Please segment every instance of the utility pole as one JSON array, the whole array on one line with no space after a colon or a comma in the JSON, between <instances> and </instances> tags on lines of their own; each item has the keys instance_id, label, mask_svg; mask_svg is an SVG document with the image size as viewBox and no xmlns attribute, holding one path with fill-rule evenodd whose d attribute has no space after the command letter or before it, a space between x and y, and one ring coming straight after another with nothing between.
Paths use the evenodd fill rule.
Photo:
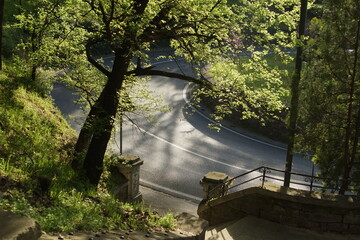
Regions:
<instances>
[{"instance_id":1,"label":"utility pole","mask_svg":"<svg viewBox=\"0 0 360 240\"><path fill-rule=\"evenodd\" d=\"M289 133L288 140L288 148L287 152L285 169L284 184L285 188L290 186L291 171L293 161L294 147L296 130L298 114L298 110L300 90L299 87L301 76L302 63L303 45L303 41L305 33L305 29L307 10L307 6L308 0L301 0L300 20L298 30L298 43L295 64L295 70L292 81L291 86L291 91L292 95L291 98L289 124L288 129Z\"/></svg>"},{"instance_id":2,"label":"utility pole","mask_svg":"<svg viewBox=\"0 0 360 240\"><path fill-rule=\"evenodd\" d=\"M120 116L120 124L119 128L120 127L119 131L120 139L120 155L124 154L123 153L123 135L122 137L123 133L123 115L121 111Z\"/></svg>"}]
</instances>

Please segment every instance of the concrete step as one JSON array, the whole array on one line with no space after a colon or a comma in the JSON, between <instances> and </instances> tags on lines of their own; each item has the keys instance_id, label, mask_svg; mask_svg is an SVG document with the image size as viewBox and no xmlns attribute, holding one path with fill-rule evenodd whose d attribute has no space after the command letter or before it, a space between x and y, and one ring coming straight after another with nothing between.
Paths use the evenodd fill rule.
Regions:
<instances>
[{"instance_id":1,"label":"concrete step","mask_svg":"<svg viewBox=\"0 0 360 240\"><path fill-rule=\"evenodd\" d=\"M360 235L351 235L330 233L326 233L316 232L305 229L298 228L284 225L277 223L272 222L252 216L248 216L233 222L229 222L227 226L219 226L214 228L208 229L209 233L205 235L205 240L255 240L259 239L264 240L276 240L280 239L285 240L302 240L306 239L317 240L352 240L359 239Z\"/></svg>"},{"instance_id":2,"label":"concrete step","mask_svg":"<svg viewBox=\"0 0 360 240\"><path fill-rule=\"evenodd\" d=\"M229 222L212 227L207 229L205 232L203 239L207 240L218 239L218 233L222 232L222 231L236 222L237 221L232 221L230 222Z\"/></svg>"},{"instance_id":3,"label":"concrete step","mask_svg":"<svg viewBox=\"0 0 360 240\"><path fill-rule=\"evenodd\" d=\"M226 230L228 228L237 222L237 220L233 221L221 224L208 229L205 232L204 239L209 240L222 239L226 239L230 239L228 235L224 229ZM226 235L226 238L225 238L225 234Z\"/></svg>"},{"instance_id":4,"label":"concrete step","mask_svg":"<svg viewBox=\"0 0 360 240\"><path fill-rule=\"evenodd\" d=\"M208 222L205 220L201 219L198 217L188 213L184 212L179 214L178 214L175 216L177 221L177 227L182 231L194 234L194 235L198 235L202 233L204 229L208 226Z\"/></svg>"},{"instance_id":5,"label":"concrete step","mask_svg":"<svg viewBox=\"0 0 360 240\"><path fill-rule=\"evenodd\" d=\"M40 225L33 219L21 216L15 214L7 211L0 210L0 240L38 240L41 235Z\"/></svg>"}]
</instances>

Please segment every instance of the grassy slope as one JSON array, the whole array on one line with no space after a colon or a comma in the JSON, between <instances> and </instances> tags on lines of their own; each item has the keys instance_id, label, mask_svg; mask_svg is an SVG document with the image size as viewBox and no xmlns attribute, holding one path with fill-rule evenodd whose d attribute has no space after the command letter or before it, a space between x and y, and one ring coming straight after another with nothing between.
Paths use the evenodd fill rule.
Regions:
<instances>
[{"instance_id":1,"label":"grassy slope","mask_svg":"<svg viewBox=\"0 0 360 240\"><path fill-rule=\"evenodd\" d=\"M53 105L51 99L42 96L30 89L34 89L19 74L0 72L0 204L0 208L35 218L45 231L66 231L129 228L173 227L174 219L172 215L160 217L142 204L134 204L122 203L112 198L105 188L93 189L69 167L71 150L76 139L76 134L62 117L60 113Z\"/></svg>"},{"instance_id":2,"label":"grassy slope","mask_svg":"<svg viewBox=\"0 0 360 240\"><path fill-rule=\"evenodd\" d=\"M70 156L70 151L76 138L76 134L62 117L60 113L52 104L51 99L41 97L35 92L27 90L20 82L12 79L1 73L0 78L0 113L0 160L4 167L4 163L28 174L46 176L50 178L54 172L53 167L58 164L67 164ZM20 178L25 176L15 176Z\"/></svg>"}]
</instances>

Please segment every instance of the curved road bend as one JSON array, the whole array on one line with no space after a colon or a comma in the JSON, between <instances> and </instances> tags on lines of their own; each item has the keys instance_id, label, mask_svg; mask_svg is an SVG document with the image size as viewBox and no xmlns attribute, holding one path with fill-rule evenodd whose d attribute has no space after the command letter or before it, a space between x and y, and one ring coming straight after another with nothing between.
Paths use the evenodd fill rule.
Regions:
<instances>
[{"instance_id":1,"label":"curved road bend","mask_svg":"<svg viewBox=\"0 0 360 240\"><path fill-rule=\"evenodd\" d=\"M211 120L202 114L196 111L191 115L186 114L186 100L187 82L154 75L149 83L152 90L163 95L166 102L172 107L172 111L167 113L157 113L158 124L152 127L144 118L134 115L133 119L141 129L126 123L123 128L123 152L139 155L144 160L144 164L141 168L141 184L180 197L197 202L201 200L201 188L199 184L200 179L209 171L216 171L223 172L231 176L235 176L263 165L280 169L284 169L286 152L284 148L256 140L238 133L229 129L222 129L219 133L207 127ZM79 131L81 120L81 112L78 105L72 102L76 97L72 95L72 91L67 89L57 83L52 93L55 103L66 117L71 114L74 118L67 118L73 128ZM311 174L312 164L311 162L296 155L294 159L293 171L307 174ZM180 72L179 67L183 72L192 73L191 69L187 63L164 62L158 65L157 69L176 71ZM115 136L116 142L111 144L111 148L118 151L119 136Z\"/></svg>"}]
</instances>

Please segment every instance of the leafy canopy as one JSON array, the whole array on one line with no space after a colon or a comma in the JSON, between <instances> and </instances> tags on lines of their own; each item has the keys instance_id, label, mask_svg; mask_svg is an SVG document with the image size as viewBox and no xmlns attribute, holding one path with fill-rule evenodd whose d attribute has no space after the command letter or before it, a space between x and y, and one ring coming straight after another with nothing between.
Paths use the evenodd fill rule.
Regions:
<instances>
[{"instance_id":1,"label":"leafy canopy","mask_svg":"<svg viewBox=\"0 0 360 240\"><path fill-rule=\"evenodd\" d=\"M321 7L322 16L311 21L311 33L314 37L308 41L306 56L307 61L303 84L302 106L300 110L300 119L301 133L299 137L301 147L305 151L314 153L313 161L321 168L321 175L335 179L359 176L359 133L360 105L358 100L360 96L359 84L360 80L360 46L359 42L360 36L360 2L353 0L340 1L326 0ZM337 185L337 181L330 181L329 184Z\"/></svg>"}]
</instances>

